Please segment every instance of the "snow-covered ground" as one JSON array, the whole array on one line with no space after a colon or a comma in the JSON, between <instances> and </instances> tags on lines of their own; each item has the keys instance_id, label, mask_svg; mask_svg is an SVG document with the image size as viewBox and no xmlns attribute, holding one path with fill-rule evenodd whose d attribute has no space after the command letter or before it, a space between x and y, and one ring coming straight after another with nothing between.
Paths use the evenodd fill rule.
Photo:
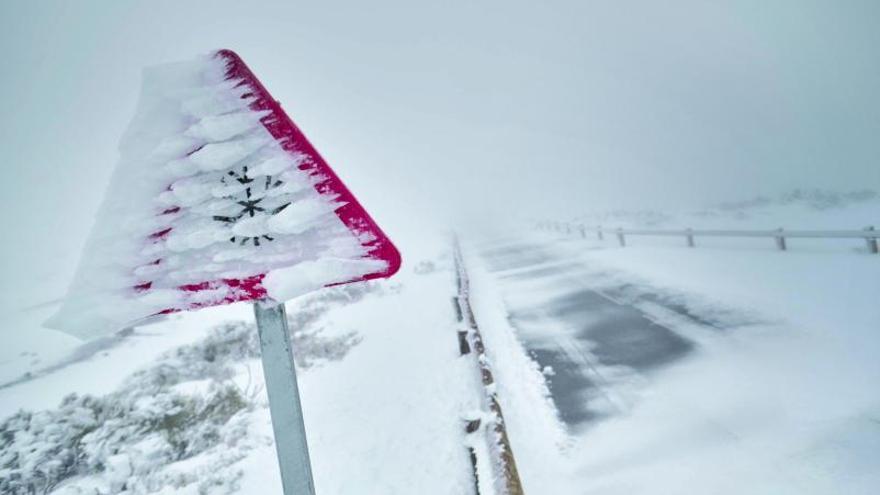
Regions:
<instances>
[{"instance_id":1,"label":"snow-covered ground","mask_svg":"<svg viewBox=\"0 0 880 495\"><path fill-rule=\"evenodd\" d=\"M798 190L773 198L759 197L744 201L723 203L699 210L667 211L645 210L618 210L587 213L570 218L572 225L583 225L588 229L600 226L606 229L623 228L664 229L735 229L768 230L780 228L791 230L858 230L871 225L880 230L880 194L872 190L864 190L842 193L818 190ZM721 240L709 238L708 244L723 247L750 246L773 246L772 240L748 240L731 242L730 238ZM798 240L795 244L833 248L835 243ZM669 245L683 245L683 239L679 238L677 243L675 239ZM852 247L864 247L857 241L850 241ZM650 245L658 245L655 238ZM632 237L638 242L643 237Z\"/></svg>"},{"instance_id":2,"label":"snow-covered ground","mask_svg":"<svg viewBox=\"0 0 880 495\"><path fill-rule=\"evenodd\" d=\"M620 249L613 238L603 241L521 229L513 234L464 236L465 255L471 277L472 303L491 359L510 438L526 494L639 493L870 493L880 482L880 397L874 385L880 381L880 335L875 331L880 317L880 257L867 254L861 241L792 241L787 252L778 252L770 240L703 239L691 250L678 239L636 238ZM83 346L74 339L39 328L39 318L54 309L51 303L5 314L26 332L6 345L0 417L0 491L14 493L9 480L60 481L51 493L277 493L280 485L260 365L254 347L251 307L240 304L175 315L127 334ZM461 419L477 406L471 367L458 356L455 313L450 302L455 290L448 238L423 234L401 240L406 265L394 279L326 290L288 302L300 370L301 389L318 493L325 494L471 493L473 483ZM691 349L656 366L634 367L593 363L604 380L599 395L583 395L587 419L571 420L554 401L564 370L543 369L532 351L544 343L566 340L592 319L560 302L585 293L596 293L686 340ZM878 200L869 198L819 209L804 200L739 205L687 214L604 216L602 225L752 228L857 228L878 222ZM502 266L515 257L522 266Z\"/></svg>"},{"instance_id":3,"label":"snow-covered ground","mask_svg":"<svg viewBox=\"0 0 880 495\"><path fill-rule=\"evenodd\" d=\"M280 481L249 304L240 304L174 316L165 321L142 327L102 350L41 375L0 389L4 437L0 446L0 492L29 493L15 482L34 483L39 492L58 480L51 493L206 493L279 493ZM471 367L458 356L455 313L450 303L455 290L448 248L440 237L425 250L393 280L327 289L288 303L300 371L300 385L317 489L322 493L410 493L467 494L473 482L461 418L478 404ZM62 399L73 392L78 397Z\"/></svg>"},{"instance_id":4,"label":"snow-covered ground","mask_svg":"<svg viewBox=\"0 0 880 495\"><path fill-rule=\"evenodd\" d=\"M581 395L588 408L587 420L568 428L569 444L556 459L533 467L567 480L546 493L854 493L872 494L880 484L880 362L876 357L880 351L880 258L867 253L863 241L831 240L790 243L788 252L776 251L771 240L699 239L695 250L685 247L682 239L635 238L621 249L613 237L602 242L573 235L534 233L507 235L473 244L470 259L482 275L474 285L476 294L495 300L477 304L477 315L495 322L493 330L515 332L530 353L580 342L585 374L599 384ZM749 203L689 215L599 214L605 226L678 226L728 228L853 228L879 222L880 204L875 197L818 208L803 199ZM571 302L595 293L615 304L633 308L663 329L669 329L694 348L645 366L627 366L621 349L590 337L603 315L574 311ZM516 395L502 393L516 451L540 448L533 437L522 434L521 416L534 418L537 401L516 402ZM504 353L493 356L501 370L515 369L517 357ZM631 347L651 343L635 334ZM515 386L500 373L501 386ZM554 372L546 369L552 390Z\"/></svg>"}]
</instances>

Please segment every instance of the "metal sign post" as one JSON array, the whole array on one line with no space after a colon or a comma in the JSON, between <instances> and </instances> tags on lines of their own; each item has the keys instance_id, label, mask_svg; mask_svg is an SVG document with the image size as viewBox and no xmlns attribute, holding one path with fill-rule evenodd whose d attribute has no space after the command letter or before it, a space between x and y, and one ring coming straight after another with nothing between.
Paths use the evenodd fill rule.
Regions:
<instances>
[{"instance_id":1,"label":"metal sign post","mask_svg":"<svg viewBox=\"0 0 880 495\"><path fill-rule=\"evenodd\" d=\"M271 306L264 302L255 302L254 309L261 347L261 355L278 459L280 467L284 495L314 495L314 486L292 351L284 303Z\"/></svg>"}]
</instances>

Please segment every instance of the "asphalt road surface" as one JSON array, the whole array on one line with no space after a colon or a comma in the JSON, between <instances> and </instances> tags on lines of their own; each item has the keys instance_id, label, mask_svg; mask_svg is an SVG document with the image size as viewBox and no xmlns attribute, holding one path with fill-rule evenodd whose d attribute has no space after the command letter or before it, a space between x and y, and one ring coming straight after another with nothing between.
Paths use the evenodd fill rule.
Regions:
<instances>
[{"instance_id":1,"label":"asphalt road surface","mask_svg":"<svg viewBox=\"0 0 880 495\"><path fill-rule=\"evenodd\" d=\"M614 297L614 290L586 288L585 278L591 276L588 267L563 259L555 258L551 250L539 244L512 239L485 246L480 253L486 265L499 281L512 324L530 354L546 372L551 395L562 419L571 429L577 429L626 407L618 397L620 377L646 376L687 357L695 348L694 342L653 321L636 307ZM684 308L670 305L669 310L685 312Z\"/></svg>"}]
</instances>

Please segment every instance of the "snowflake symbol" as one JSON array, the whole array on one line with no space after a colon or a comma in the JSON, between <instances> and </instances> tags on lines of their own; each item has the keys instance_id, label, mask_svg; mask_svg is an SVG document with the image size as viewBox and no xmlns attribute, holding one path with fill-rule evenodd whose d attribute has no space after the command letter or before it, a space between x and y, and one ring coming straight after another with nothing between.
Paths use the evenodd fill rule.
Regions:
<instances>
[{"instance_id":1,"label":"snowflake symbol","mask_svg":"<svg viewBox=\"0 0 880 495\"><path fill-rule=\"evenodd\" d=\"M241 172L229 171L227 175L242 185L246 185L244 198L229 197L242 207L241 211L235 216L213 216L213 220L225 223L233 224L246 215L251 218L255 217L259 211L262 214L275 215L290 205L290 202L268 209L260 204L266 198L265 196L254 198L252 190L255 179L248 175L248 166L243 166ZM268 235L259 236L232 236L229 241L243 246L250 242L259 247L261 239L273 242L274 238ZM273 180L272 176L266 176L263 186L264 193L283 185L283 180ZM227 177L223 176L220 181L225 185L227 184Z\"/></svg>"}]
</instances>

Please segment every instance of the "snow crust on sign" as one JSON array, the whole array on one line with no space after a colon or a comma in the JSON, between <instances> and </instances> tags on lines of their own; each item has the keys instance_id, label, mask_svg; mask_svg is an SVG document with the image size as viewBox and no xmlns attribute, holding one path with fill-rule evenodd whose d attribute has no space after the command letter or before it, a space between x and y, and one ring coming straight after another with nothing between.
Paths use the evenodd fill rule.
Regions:
<instances>
[{"instance_id":1,"label":"snow crust on sign","mask_svg":"<svg viewBox=\"0 0 880 495\"><path fill-rule=\"evenodd\" d=\"M328 179L306 168L309 157L284 150L260 122L269 112L251 110L251 89L239 80L226 80L227 62L220 56L205 56L195 60L146 68L138 108L121 142L119 160L76 275L62 307L45 325L85 338L100 336L162 311L183 309L247 298L240 292L254 289L236 281L267 274L266 295L280 302L330 284L350 281L385 268L385 262L368 258L370 233L353 233L334 212L344 204L331 192L319 193L315 186ZM180 286L198 285L197 290L180 290Z\"/></svg>"}]
</instances>

